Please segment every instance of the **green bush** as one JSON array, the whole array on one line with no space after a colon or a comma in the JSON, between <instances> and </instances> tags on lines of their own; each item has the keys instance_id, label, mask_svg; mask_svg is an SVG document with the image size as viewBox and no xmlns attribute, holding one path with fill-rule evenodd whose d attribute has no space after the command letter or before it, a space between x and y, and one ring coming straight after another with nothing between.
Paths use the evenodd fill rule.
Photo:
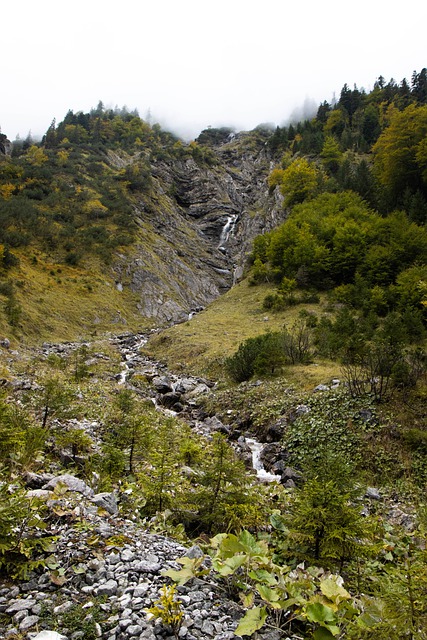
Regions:
<instances>
[{"instance_id":1,"label":"green bush","mask_svg":"<svg viewBox=\"0 0 427 640\"><path fill-rule=\"evenodd\" d=\"M26 495L26 490L16 486L11 487L0 470L0 517L0 571L13 578L17 577L24 578L28 576L29 571L45 564L43 559L37 557L40 552L47 551L52 551L53 538L41 536L46 527L42 518L43 512L42 502L34 498L29 499Z\"/></svg>"},{"instance_id":2,"label":"green bush","mask_svg":"<svg viewBox=\"0 0 427 640\"><path fill-rule=\"evenodd\" d=\"M231 378L236 382L241 382L249 379L256 373L263 374L268 373L272 374L284 363L283 336L282 332L274 332L261 335L254 338L250 338L241 343L236 353L232 356L226 359L225 364L226 369Z\"/></svg>"},{"instance_id":3,"label":"green bush","mask_svg":"<svg viewBox=\"0 0 427 640\"><path fill-rule=\"evenodd\" d=\"M311 356L311 334L305 319L299 318L289 330L285 328L279 332L270 332L254 338L250 338L240 344L236 353L225 360L225 368L232 379L236 382L242 382L248 380L255 375L263 376L274 375L280 371L284 364L288 363L293 365L299 363L307 363Z\"/></svg>"}]
</instances>

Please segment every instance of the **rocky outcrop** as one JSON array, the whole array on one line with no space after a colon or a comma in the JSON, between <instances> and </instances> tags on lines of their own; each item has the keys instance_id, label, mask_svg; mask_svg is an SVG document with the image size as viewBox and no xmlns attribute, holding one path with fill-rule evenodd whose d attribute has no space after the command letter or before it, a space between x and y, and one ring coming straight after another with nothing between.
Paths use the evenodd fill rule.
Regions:
<instances>
[{"instance_id":1,"label":"rocky outcrop","mask_svg":"<svg viewBox=\"0 0 427 640\"><path fill-rule=\"evenodd\" d=\"M8 139L5 134L0 133L0 155L10 156L11 155L12 147L12 143Z\"/></svg>"},{"instance_id":2,"label":"rocky outcrop","mask_svg":"<svg viewBox=\"0 0 427 640\"><path fill-rule=\"evenodd\" d=\"M114 269L117 286L121 291L127 286L138 298L137 305L141 315L151 318L158 324L186 321L193 308L204 307L233 285L234 281L242 274L255 236L271 229L283 220L285 216L280 194L268 194L267 177L274 163L263 141L258 140L251 134L242 133L213 150L217 161L209 165L197 162L191 156L173 162L157 161L152 164L152 185L150 193L139 198L135 211L138 228L138 239L132 254L121 254L116 260ZM111 162L117 164L115 159L110 158Z\"/></svg>"}]
</instances>

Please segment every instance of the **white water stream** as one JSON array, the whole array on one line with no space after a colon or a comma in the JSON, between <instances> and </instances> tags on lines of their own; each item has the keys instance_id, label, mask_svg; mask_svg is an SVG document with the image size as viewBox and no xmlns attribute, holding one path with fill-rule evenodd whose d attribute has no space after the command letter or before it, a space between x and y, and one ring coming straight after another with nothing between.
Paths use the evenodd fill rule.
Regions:
<instances>
[{"instance_id":1,"label":"white water stream","mask_svg":"<svg viewBox=\"0 0 427 640\"><path fill-rule=\"evenodd\" d=\"M116 382L120 385L124 385L126 383L129 371L128 361L132 360L139 351L139 349L143 347L147 342L148 338L144 336L132 347L132 351L125 354L125 358L123 363L123 367Z\"/></svg>"},{"instance_id":2,"label":"white water stream","mask_svg":"<svg viewBox=\"0 0 427 640\"><path fill-rule=\"evenodd\" d=\"M261 453L264 445L252 438L246 438L245 441L252 453L252 464L253 468L256 472L258 479L262 482L280 482L281 476L270 473L265 470L261 461ZM126 350L124 357L122 368L118 376L117 381L118 385L123 385L127 382L128 376L132 366L129 366L129 362L132 362L139 351L147 342L147 337L141 335L140 339L131 347ZM164 414L170 416L177 416L177 412L162 406L158 404L155 398L152 398L153 405Z\"/></svg>"},{"instance_id":3,"label":"white water stream","mask_svg":"<svg viewBox=\"0 0 427 640\"><path fill-rule=\"evenodd\" d=\"M270 473L265 470L262 463L260 458L262 450L264 445L260 443L254 439L250 438L246 438L245 441L249 447L252 453L252 465L257 474L258 479L264 482L271 482L275 481L280 482L281 476Z\"/></svg>"},{"instance_id":4,"label":"white water stream","mask_svg":"<svg viewBox=\"0 0 427 640\"><path fill-rule=\"evenodd\" d=\"M227 221L224 226L222 230L218 247L220 249L225 249L225 246L232 232L237 218L236 214L227 217Z\"/></svg>"}]
</instances>

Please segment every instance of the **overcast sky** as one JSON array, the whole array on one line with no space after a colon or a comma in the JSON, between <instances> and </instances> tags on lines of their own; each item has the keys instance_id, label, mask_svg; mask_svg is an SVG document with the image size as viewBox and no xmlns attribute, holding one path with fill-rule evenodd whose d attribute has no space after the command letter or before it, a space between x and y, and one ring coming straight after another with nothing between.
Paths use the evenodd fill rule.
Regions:
<instances>
[{"instance_id":1,"label":"overcast sky","mask_svg":"<svg viewBox=\"0 0 427 640\"><path fill-rule=\"evenodd\" d=\"M423 0L407 0L397 3L381 0L358 0L354 2L339 0L305 1L267 0L121 0L117 3L107 0L3 0L1 11L0 128L10 138L25 137L31 129L33 136L42 136L54 118L60 122L69 110L88 111L102 100L106 106L136 108L144 119L149 109L154 120L186 138L196 137L204 127L226 125L246 130L266 121L281 125L291 117L294 110L307 104L331 101L345 83L369 90L379 75L400 81L427 66L427 3Z\"/></svg>"}]
</instances>

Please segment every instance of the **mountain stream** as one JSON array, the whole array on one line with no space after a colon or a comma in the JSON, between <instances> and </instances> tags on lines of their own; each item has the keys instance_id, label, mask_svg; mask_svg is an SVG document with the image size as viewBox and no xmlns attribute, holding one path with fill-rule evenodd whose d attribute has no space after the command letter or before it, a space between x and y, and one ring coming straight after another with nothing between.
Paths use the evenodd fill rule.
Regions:
<instances>
[{"instance_id":1,"label":"mountain stream","mask_svg":"<svg viewBox=\"0 0 427 640\"><path fill-rule=\"evenodd\" d=\"M142 370L148 377L162 381L169 386L170 393L176 393L177 389L187 387L190 393L199 387L206 392L210 390L202 379L189 377L183 379L168 372L163 365L140 353L140 349L147 343L148 337L143 334L136 334L132 336L124 336L114 339L122 356L122 369L116 377L118 384L122 386L126 385L132 389L131 379L133 371L138 367L138 371ZM256 473L258 479L262 482L280 482L281 477L265 470L261 460L261 456L264 445L253 438L244 437L245 447L250 450L252 459L252 467ZM178 412L161 403L162 395L154 393L154 387L151 399L157 409L166 415L173 416L179 416ZM203 422L197 420L189 422L191 427L206 435L212 432L212 427L207 421Z\"/></svg>"}]
</instances>

